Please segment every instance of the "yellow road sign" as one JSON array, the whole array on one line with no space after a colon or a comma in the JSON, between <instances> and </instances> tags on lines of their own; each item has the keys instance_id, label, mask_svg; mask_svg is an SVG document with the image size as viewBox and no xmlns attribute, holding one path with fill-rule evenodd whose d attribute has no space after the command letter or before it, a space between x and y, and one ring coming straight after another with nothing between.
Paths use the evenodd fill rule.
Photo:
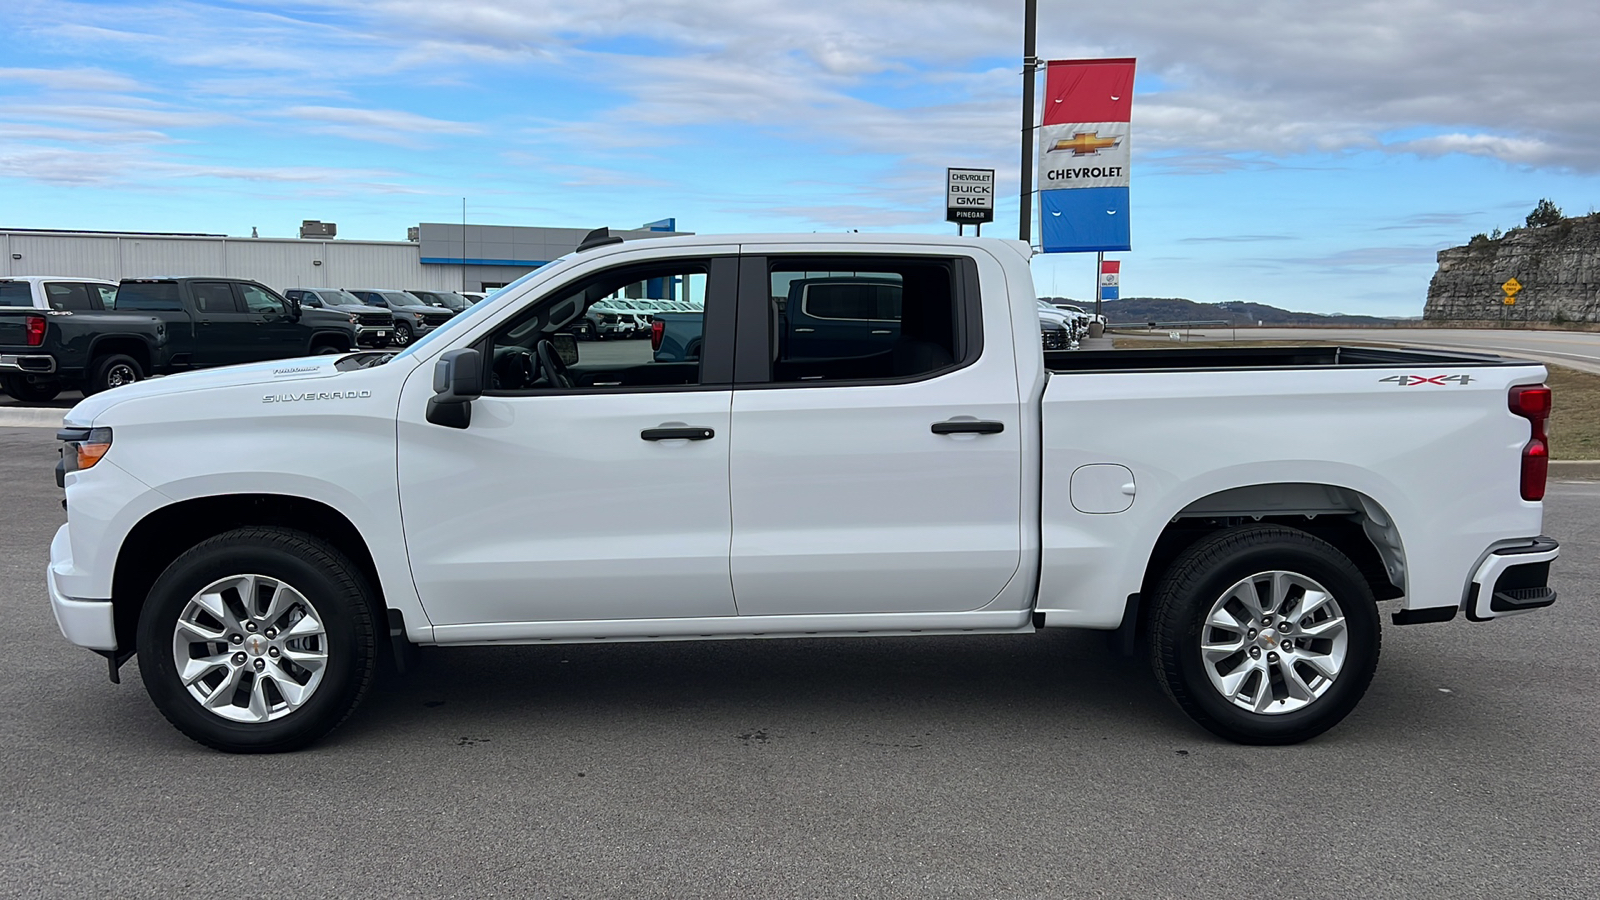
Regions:
<instances>
[{"instance_id":1,"label":"yellow road sign","mask_svg":"<svg viewBox=\"0 0 1600 900\"><path fill-rule=\"evenodd\" d=\"M1509 294L1503 298L1503 304L1508 306L1515 305L1516 301L1513 295Z\"/></svg>"},{"instance_id":2,"label":"yellow road sign","mask_svg":"<svg viewBox=\"0 0 1600 900\"><path fill-rule=\"evenodd\" d=\"M1522 289L1522 285L1514 277L1509 279L1501 285L1503 291L1509 297L1513 296Z\"/></svg>"}]
</instances>

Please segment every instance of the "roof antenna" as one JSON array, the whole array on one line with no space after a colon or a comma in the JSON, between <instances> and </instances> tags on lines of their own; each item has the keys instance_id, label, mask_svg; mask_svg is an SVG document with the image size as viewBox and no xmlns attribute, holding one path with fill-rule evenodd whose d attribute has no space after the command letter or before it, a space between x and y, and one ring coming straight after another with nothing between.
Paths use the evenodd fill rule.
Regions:
<instances>
[{"instance_id":1,"label":"roof antenna","mask_svg":"<svg viewBox=\"0 0 1600 900\"><path fill-rule=\"evenodd\" d=\"M597 247L620 243L625 240L620 236L611 235L608 228L602 227L588 233L576 249L580 253Z\"/></svg>"}]
</instances>

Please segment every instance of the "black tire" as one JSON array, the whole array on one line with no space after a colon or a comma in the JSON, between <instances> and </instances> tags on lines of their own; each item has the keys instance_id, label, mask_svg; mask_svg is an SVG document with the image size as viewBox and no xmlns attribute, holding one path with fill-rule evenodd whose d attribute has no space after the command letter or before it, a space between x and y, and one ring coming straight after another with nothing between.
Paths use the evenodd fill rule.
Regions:
<instances>
[{"instance_id":1,"label":"black tire","mask_svg":"<svg viewBox=\"0 0 1600 900\"><path fill-rule=\"evenodd\" d=\"M1220 532L1197 543L1171 563L1155 595L1150 629L1152 666L1166 693L1198 724L1221 737L1244 744L1276 745L1297 743L1319 735L1340 722L1364 695L1375 673L1381 649L1381 629L1376 603L1369 584L1346 556L1326 541L1295 529L1271 525L1255 525ZM1232 587L1260 572L1286 571L1314 580L1331 594L1343 616L1346 638L1343 664L1324 692L1298 710L1276 714L1255 712L1234 704L1213 684L1201 649L1202 637L1227 643L1227 630L1205 632L1204 619ZM1268 672L1294 663L1279 663L1271 645L1276 639L1264 627L1248 641L1240 632L1241 655L1250 647L1267 648ZM1256 690L1284 691L1281 684L1268 686L1256 681ZM1301 624L1295 615L1288 624L1290 639Z\"/></svg>"},{"instance_id":2,"label":"black tire","mask_svg":"<svg viewBox=\"0 0 1600 900\"><path fill-rule=\"evenodd\" d=\"M142 366L133 358L124 354L109 354L96 359L89 365L89 375L83 386L83 392L86 396L142 380L145 376Z\"/></svg>"},{"instance_id":3,"label":"black tire","mask_svg":"<svg viewBox=\"0 0 1600 900\"><path fill-rule=\"evenodd\" d=\"M414 336L412 328L409 323L397 321L394 328L393 335L393 343L397 346L404 347L408 346L412 343Z\"/></svg>"},{"instance_id":4,"label":"black tire","mask_svg":"<svg viewBox=\"0 0 1600 900\"><path fill-rule=\"evenodd\" d=\"M138 627L138 652L141 675L151 699L169 722L190 738L215 749L236 753L267 753L299 750L324 736L349 716L371 686L377 654L375 626L365 581L350 560L328 544L308 534L283 528L249 527L214 536L179 556L156 581L142 610ZM324 629L326 662L320 682L300 706L266 722L237 722L207 710L180 681L174 647L175 629L191 598L217 580L244 574L276 579L294 587L314 607Z\"/></svg>"},{"instance_id":5,"label":"black tire","mask_svg":"<svg viewBox=\"0 0 1600 900\"><path fill-rule=\"evenodd\" d=\"M46 402L54 399L62 390L61 383L52 381L42 382L29 382L25 376L11 375L4 377L2 384L5 391L17 400L25 402Z\"/></svg>"},{"instance_id":6,"label":"black tire","mask_svg":"<svg viewBox=\"0 0 1600 900\"><path fill-rule=\"evenodd\" d=\"M312 355L332 355L341 354L347 352L343 347L331 344L321 344L312 348Z\"/></svg>"}]
</instances>

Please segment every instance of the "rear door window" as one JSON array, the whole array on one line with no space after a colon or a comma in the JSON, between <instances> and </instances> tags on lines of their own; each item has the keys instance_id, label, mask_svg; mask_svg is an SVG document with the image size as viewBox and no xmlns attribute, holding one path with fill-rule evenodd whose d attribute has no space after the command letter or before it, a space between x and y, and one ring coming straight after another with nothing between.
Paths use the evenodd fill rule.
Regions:
<instances>
[{"instance_id":1,"label":"rear door window","mask_svg":"<svg viewBox=\"0 0 1600 900\"><path fill-rule=\"evenodd\" d=\"M87 310L91 308L89 296L84 284L70 282L45 282L42 286L50 308L56 310Z\"/></svg>"},{"instance_id":2,"label":"rear door window","mask_svg":"<svg viewBox=\"0 0 1600 900\"><path fill-rule=\"evenodd\" d=\"M234 296L231 284L224 282L196 282L191 285L197 311L209 313L231 313L239 311Z\"/></svg>"},{"instance_id":3,"label":"rear door window","mask_svg":"<svg viewBox=\"0 0 1600 900\"><path fill-rule=\"evenodd\" d=\"M90 295L91 303L98 301L98 308L105 309L115 309L115 301L118 288L114 285L91 283L85 286Z\"/></svg>"}]
</instances>

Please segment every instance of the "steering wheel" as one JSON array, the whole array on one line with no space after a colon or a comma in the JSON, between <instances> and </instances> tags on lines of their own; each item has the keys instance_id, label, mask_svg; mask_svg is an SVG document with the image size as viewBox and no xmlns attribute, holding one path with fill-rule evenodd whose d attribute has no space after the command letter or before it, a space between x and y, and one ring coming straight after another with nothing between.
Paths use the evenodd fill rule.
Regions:
<instances>
[{"instance_id":1,"label":"steering wheel","mask_svg":"<svg viewBox=\"0 0 1600 900\"><path fill-rule=\"evenodd\" d=\"M521 348L515 348L507 352L497 351L492 368L492 385L495 389L512 390L519 390L533 387L538 377L538 364L535 352Z\"/></svg>"},{"instance_id":2,"label":"steering wheel","mask_svg":"<svg viewBox=\"0 0 1600 900\"><path fill-rule=\"evenodd\" d=\"M540 366L543 370L549 387L564 389L571 389L575 387L575 383L569 373L566 364L560 360L551 340L545 339L538 342L536 350Z\"/></svg>"}]
</instances>

